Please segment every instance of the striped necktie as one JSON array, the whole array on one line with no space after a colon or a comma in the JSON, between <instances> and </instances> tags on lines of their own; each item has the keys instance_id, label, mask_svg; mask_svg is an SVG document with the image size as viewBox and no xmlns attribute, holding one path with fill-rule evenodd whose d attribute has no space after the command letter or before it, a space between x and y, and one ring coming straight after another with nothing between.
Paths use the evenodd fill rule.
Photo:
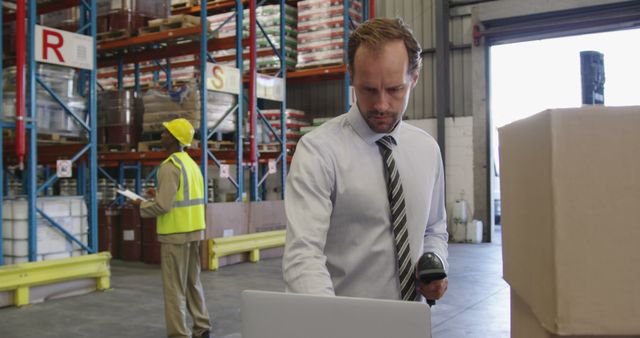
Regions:
<instances>
[{"instance_id":1,"label":"striped necktie","mask_svg":"<svg viewBox=\"0 0 640 338\"><path fill-rule=\"evenodd\" d=\"M388 196L391 213L392 228L395 241L396 251L398 262L399 279L402 299L412 301L416 299L416 292L413 273L413 265L411 261L409 243L408 239L406 209L404 195L399 173L392 152L392 147L396 141L390 136L385 136L376 141L382 156L384 162L387 175L387 184Z\"/></svg>"}]
</instances>

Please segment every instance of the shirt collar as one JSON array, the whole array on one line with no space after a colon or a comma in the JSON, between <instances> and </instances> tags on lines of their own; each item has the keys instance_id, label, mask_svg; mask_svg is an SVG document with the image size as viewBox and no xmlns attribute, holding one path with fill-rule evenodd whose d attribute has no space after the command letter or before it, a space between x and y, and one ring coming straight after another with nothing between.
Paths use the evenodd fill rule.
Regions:
<instances>
[{"instance_id":1,"label":"shirt collar","mask_svg":"<svg viewBox=\"0 0 640 338\"><path fill-rule=\"evenodd\" d=\"M395 128L389 133L377 133L372 130L367 124L360 112L357 104L353 104L350 109L347 115L347 120L352 127L355 131L365 142L369 144L373 144L382 137L386 135L390 135L394 139L396 144L398 144L401 125L403 121L399 121Z\"/></svg>"}]
</instances>

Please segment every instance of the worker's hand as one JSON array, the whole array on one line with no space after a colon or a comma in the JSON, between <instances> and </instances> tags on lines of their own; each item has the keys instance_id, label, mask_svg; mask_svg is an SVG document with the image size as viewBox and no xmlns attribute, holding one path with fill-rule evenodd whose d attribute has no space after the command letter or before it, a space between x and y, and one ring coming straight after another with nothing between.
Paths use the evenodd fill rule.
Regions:
<instances>
[{"instance_id":1,"label":"worker's hand","mask_svg":"<svg viewBox=\"0 0 640 338\"><path fill-rule=\"evenodd\" d=\"M154 188L150 188L146 191L147 197L148 195L150 199L154 199L156 196L156 190Z\"/></svg>"},{"instance_id":2,"label":"worker's hand","mask_svg":"<svg viewBox=\"0 0 640 338\"><path fill-rule=\"evenodd\" d=\"M142 200L138 199L134 200L131 200L128 202L135 206L140 206L142 202Z\"/></svg>"},{"instance_id":3,"label":"worker's hand","mask_svg":"<svg viewBox=\"0 0 640 338\"><path fill-rule=\"evenodd\" d=\"M437 300L441 298L447 290L448 286L448 278L443 278L445 279L432 281L428 284L419 284L418 290L426 299L431 300Z\"/></svg>"}]
</instances>

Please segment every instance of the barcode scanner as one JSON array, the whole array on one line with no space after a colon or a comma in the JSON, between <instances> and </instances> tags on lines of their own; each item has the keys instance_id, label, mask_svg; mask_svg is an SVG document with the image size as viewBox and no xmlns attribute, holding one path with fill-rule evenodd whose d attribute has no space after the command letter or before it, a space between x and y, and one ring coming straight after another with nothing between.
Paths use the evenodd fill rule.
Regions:
<instances>
[{"instance_id":1,"label":"barcode scanner","mask_svg":"<svg viewBox=\"0 0 640 338\"><path fill-rule=\"evenodd\" d=\"M421 257L418 262L417 267L417 272L418 278L420 282L426 285L433 281L437 280L441 280L447 277L443 262L438 255L432 252L425 252ZM435 300L427 299L427 302L430 306L435 305Z\"/></svg>"}]
</instances>

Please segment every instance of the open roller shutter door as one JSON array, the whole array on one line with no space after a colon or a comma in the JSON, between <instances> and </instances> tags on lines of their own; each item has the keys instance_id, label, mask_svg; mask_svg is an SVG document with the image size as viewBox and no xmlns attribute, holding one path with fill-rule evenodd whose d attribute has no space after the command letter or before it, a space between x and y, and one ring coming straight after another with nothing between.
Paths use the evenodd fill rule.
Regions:
<instances>
[{"instance_id":1,"label":"open roller shutter door","mask_svg":"<svg viewBox=\"0 0 640 338\"><path fill-rule=\"evenodd\" d=\"M547 38L602 32L640 27L640 1L635 0L612 4L602 5L545 13L491 20L481 22L484 27L481 32L488 45L492 45Z\"/></svg>"}]
</instances>

